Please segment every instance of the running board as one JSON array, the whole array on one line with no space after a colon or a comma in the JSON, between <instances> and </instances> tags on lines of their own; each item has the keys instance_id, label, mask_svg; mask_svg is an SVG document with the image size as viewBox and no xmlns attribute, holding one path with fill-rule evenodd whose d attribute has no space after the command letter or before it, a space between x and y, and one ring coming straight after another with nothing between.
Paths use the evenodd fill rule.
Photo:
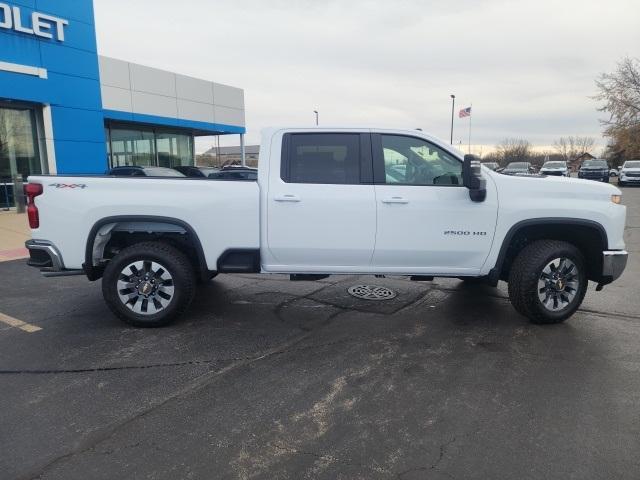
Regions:
<instances>
[{"instance_id":1,"label":"running board","mask_svg":"<svg viewBox=\"0 0 640 480\"><path fill-rule=\"evenodd\" d=\"M59 271L42 271L41 274L45 277L49 278L49 277L72 276L83 275L85 274L84 270L63 270Z\"/></svg>"}]
</instances>

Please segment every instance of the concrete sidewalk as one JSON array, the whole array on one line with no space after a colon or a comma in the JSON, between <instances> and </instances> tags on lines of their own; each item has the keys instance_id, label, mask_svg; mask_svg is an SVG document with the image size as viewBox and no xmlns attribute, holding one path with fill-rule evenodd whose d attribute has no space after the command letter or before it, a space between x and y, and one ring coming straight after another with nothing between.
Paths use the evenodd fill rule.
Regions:
<instances>
[{"instance_id":1,"label":"concrete sidewalk","mask_svg":"<svg viewBox=\"0 0 640 480\"><path fill-rule=\"evenodd\" d=\"M30 238L30 231L26 214L17 214L13 211L7 212L0 212L0 262L28 257L28 253L24 246L24 242Z\"/></svg>"}]
</instances>

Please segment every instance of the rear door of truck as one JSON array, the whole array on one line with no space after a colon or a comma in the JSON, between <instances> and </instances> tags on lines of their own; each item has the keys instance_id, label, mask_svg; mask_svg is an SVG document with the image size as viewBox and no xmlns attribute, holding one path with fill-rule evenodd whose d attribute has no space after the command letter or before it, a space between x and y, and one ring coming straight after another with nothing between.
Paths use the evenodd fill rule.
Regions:
<instances>
[{"instance_id":1,"label":"rear door of truck","mask_svg":"<svg viewBox=\"0 0 640 480\"><path fill-rule=\"evenodd\" d=\"M376 208L372 174L370 135L368 131L315 130L275 134L272 143L266 210L267 218L266 237L268 248L263 260L264 270L292 272L322 272L367 269L373 256L376 228Z\"/></svg>"}]
</instances>

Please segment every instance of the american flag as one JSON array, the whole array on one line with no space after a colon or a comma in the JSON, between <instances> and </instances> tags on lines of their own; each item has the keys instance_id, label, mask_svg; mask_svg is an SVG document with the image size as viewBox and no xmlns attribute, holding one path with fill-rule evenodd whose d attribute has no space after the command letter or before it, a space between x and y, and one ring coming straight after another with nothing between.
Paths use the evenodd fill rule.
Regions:
<instances>
[{"instance_id":1,"label":"american flag","mask_svg":"<svg viewBox=\"0 0 640 480\"><path fill-rule=\"evenodd\" d=\"M468 108L461 109L459 112L459 118L470 117L471 115L471 107L466 107Z\"/></svg>"}]
</instances>

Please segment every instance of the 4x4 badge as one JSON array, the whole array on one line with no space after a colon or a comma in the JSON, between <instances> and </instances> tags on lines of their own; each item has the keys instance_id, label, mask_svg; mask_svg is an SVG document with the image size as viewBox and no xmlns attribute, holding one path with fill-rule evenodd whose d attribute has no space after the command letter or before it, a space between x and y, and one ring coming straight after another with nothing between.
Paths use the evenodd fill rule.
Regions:
<instances>
[{"instance_id":1,"label":"4x4 badge","mask_svg":"<svg viewBox=\"0 0 640 480\"><path fill-rule=\"evenodd\" d=\"M74 189L78 188L82 189L87 188L87 184L69 184L56 183L48 185L59 189L62 188L67 188Z\"/></svg>"}]
</instances>

